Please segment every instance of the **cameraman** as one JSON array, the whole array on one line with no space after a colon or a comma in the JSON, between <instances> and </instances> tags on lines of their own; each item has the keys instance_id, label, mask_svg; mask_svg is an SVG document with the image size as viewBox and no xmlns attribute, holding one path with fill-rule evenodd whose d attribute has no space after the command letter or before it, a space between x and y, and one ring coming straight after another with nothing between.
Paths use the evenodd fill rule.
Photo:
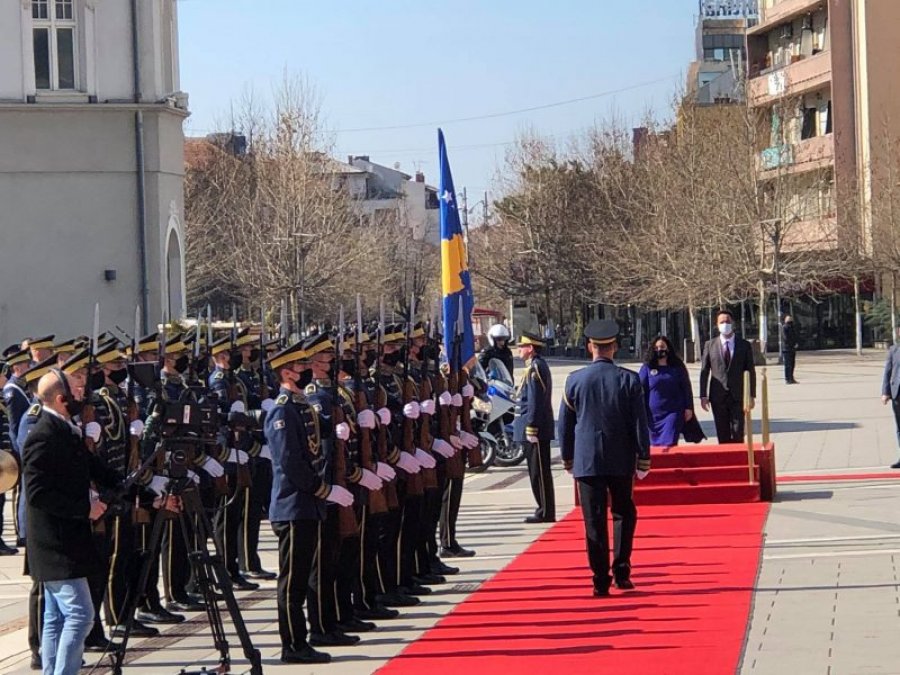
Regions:
<instances>
[{"instance_id":1,"label":"cameraman","mask_svg":"<svg viewBox=\"0 0 900 675\"><path fill-rule=\"evenodd\" d=\"M121 478L87 451L81 431L71 420L80 411L81 403L76 397L74 379L55 369L41 377L38 384L38 398L44 411L28 436L23 452L23 481L25 485L27 522L31 525L26 555L32 579L44 584L46 604L41 649L44 672L75 675L81 667L85 638L93 626L94 610L87 578L103 568L103 562L93 543L91 522L101 517L106 510L106 505L91 495L91 480L104 487L115 487Z\"/></svg>"}]
</instances>

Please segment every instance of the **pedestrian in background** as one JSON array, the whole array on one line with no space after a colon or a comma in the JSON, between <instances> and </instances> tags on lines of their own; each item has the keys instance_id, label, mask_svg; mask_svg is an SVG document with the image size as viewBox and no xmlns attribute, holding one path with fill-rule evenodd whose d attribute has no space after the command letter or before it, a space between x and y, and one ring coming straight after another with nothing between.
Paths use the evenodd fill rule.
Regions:
<instances>
[{"instance_id":1,"label":"pedestrian in background","mask_svg":"<svg viewBox=\"0 0 900 675\"><path fill-rule=\"evenodd\" d=\"M685 424L694 419L694 426L699 427L694 416L692 389L688 372L686 367L668 338L660 335L651 344L639 373L647 409L651 446L673 446L678 444L679 438L686 431ZM704 437L701 429L700 435Z\"/></svg>"},{"instance_id":2,"label":"pedestrian in background","mask_svg":"<svg viewBox=\"0 0 900 675\"><path fill-rule=\"evenodd\" d=\"M897 345L892 345L889 349L884 370L882 389L882 403L886 405L890 400L893 409L897 431L898 445L900 445L900 350ZM896 469L900 469L900 459L892 464L890 468ZM900 328L898 328L898 334L900 334Z\"/></svg>"},{"instance_id":3,"label":"pedestrian in background","mask_svg":"<svg viewBox=\"0 0 900 675\"><path fill-rule=\"evenodd\" d=\"M785 314L783 323L781 327L782 335L782 357L786 384L798 384L794 377L794 371L796 360L796 351L798 344L796 331L792 317Z\"/></svg>"}]
</instances>

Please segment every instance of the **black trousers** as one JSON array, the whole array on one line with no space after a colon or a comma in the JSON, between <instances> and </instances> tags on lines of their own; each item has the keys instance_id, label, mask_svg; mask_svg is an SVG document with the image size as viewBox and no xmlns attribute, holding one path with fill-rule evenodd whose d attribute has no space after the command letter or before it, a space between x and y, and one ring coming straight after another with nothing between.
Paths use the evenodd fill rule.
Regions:
<instances>
[{"instance_id":1,"label":"black trousers","mask_svg":"<svg viewBox=\"0 0 900 675\"><path fill-rule=\"evenodd\" d=\"M162 606L158 588L160 569L160 555L155 555L151 562L146 588L141 589L142 595L137 607L152 611L157 610ZM151 523L137 525L135 529L136 548L138 552L138 565L142 565L149 554L150 539L153 526L152 522L156 517L157 512L154 508L151 512Z\"/></svg>"},{"instance_id":2,"label":"black trousers","mask_svg":"<svg viewBox=\"0 0 900 675\"><path fill-rule=\"evenodd\" d=\"M94 611L94 619L93 626L86 639L86 643L94 643L104 638L104 629L100 618L104 602L109 575L110 549L110 536L109 531L112 524L112 520L106 520L105 525L105 531L101 533L94 532L93 541L95 548L99 551L104 564L96 573L87 577Z\"/></svg>"},{"instance_id":3,"label":"black trousers","mask_svg":"<svg viewBox=\"0 0 900 675\"><path fill-rule=\"evenodd\" d=\"M242 571L252 571L257 572L261 570L261 564L258 552L259 538L261 523L267 516L273 478L271 460L255 457L250 463L252 482L245 505L244 513L239 528L239 566Z\"/></svg>"},{"instance_id":4,"label":"black trousers","mask_svg":"<svg viewBox=\"0 0 900 675\"><path fill-rule=\"evenodd\" d=\"M232 578L238 577L239 573L238 558L240 525L245 515L245 506L249 493L249 488L242 488L230 501L225 497L221 498L220 508L216 510L213 521L213 525L218 543L221 549L227 571ZM233 476L229 476L229 481L235 480Z\"/></svg>"},{"instance_id":5,"label":"black trousers","mask_svg":"<svg viewBox=\"0 0 900 675\"><path fill-rule=\"evenodd\" d=\"M295 521L271 523L273 530L278 539L279 563L277 586L277 607L279 630L282 648L286 650L299 650L307 645L307 628L303 605L306 601L312 566L318 544L318 536L320 524L318 520L300 520Z\"/></svg>"},{"instance_id":6,"label":"black trousers","mask_svg":"<svg viewBox=\"0 0 900 675\"><path fill-rule=\"evenodd\" d=\"M398 543L398 547L400 555L398 571L396 581L398 585L405 586L413 583L412 577L418 573L417 564L417 555L423 546L421 537L422 529L423 503L423 495L407 495L402 499L400 537Z\"/></svg>"},{"instance_id":7,"label":"black trousers","mask_svg":"<svg viewBox=\"0 0 900 675\"><path fill-rule=\"evenodd\" d=\"M792 350L792 351L782 351L782 357L784 369L785 381L789 383L794 381L794 372L796 360L796 351Z\"/></svg>"},{"instance_id":8,"label":"black trousers","mask_svg":"<svg viewBox=\"0 0 900 675\"><path fill-rule=\"evenodd\" d=\"M382 516L378 533L378 547L379 593L391 593L396 590L399 565L398 542L400 538L402 506L388 512ZM400 492L398 484L398 499L400 499Z\"/></svg>"},{"instance_id":9,"label":"black trousers","mask_svg":"<svg viewBox=\"0 0 900 675\"><path fill-rule=\"evenodd\" d=\"M319 521L316 537L316 547L309 579L307 598L310 628L313 634L324 634L336 630L337 618L337 603L335 595L335 584L340 555L340 545L338 507L329 505L325 521Z\"/></svg>"},{"instance_id":10,"label":"black trousers","mask_svg":"<svg viewBox=\"0 0 900 675\"><path fill-rule=\"evenodd\" d=\"M358 574L354 589L354 607L365 609L372 609L376 604L375 596L383 591L382 583L380 578L379 553L379 546L380 534L386 514L371 515L367 506L365 506L360 516L360 536L357 541L359 560L357 570Z\"/></svg>"},{"instance_id":11,"label":"black trousers","mask_svg":"<svg viewBox=\"0 0 900 675\"><path fill-rule=\"evenodd\" d=\"M358 587L359 572L361 560L361 536L343 538L339 544L338 562L336 568L334 587L334 593L336 601L336 617L338 622L345 622L354 619L354 597Z\"/></svg>"},{"instance_id":12,"label":"black trousers","mask_svg":"<svg viewBox=\"0 0 900 675\"><path fill-rule=\"evenodd\" d=\"M43 622L43 617L45 608L43 583L34 581L29 594L28 607L29 611L28 616L28 642L30 651L34 655L39 656L40 652Z\"/></svg>"},{"instance_id":13,"label":"black trousers","mask_svg":"<svg viewBox=\"0 0 900 675\"><path fill-rule=\"evenodd\" d=\"M544 520L551 521L555 520L555 494L551 470L550 457L550 441L541 440L536 444L526 442L526 457L532 491L537 504L534 516Z\"/></svg>"},{"instance_id":14,"label":"black trousers","mask_svg":"<svg viewBox=\"0 0 900 675\"><path fill-rule=\"evenodd\" d=\"M171 518L164 524L160 555L162 563L163 583L166 600L170 602L186 602L188 598L188 590L191 583L192 569L188 553L193 549L193 525L186 519L183 527L182 518L187 519L192 517L186 514L181 517Z\"/></svg>"},{"instance_id":15,"label":"black trousers","mask_svg":"<svg viewBox=\"0 0 900 675\"><path fill-rule=\"evenodd\" d=\"M424 545L418 564L420 573L429 573L433 562L437 562L439 555L439 549L437 541L437 536L446 484L446 476L443 468L440 464L437 468L437 488L426 490L424 498L424 506L421 537Z\"/></svg>"},{"instance_id":16,"label":"black trousers","mask_svg":"<svg viewBox=\"0 0 900 675\"><path fill-rule=\"evenodd\" d=\"M613 549L612 572L616 579L626 579L630 577L632 547L637 519L637 511L632 497L633 476L595 476L578 478L578 489L585 525L586 544L589 563L592 571L594 589L606 590L611 583L607 515L607 504L611 501L614 545Z\"/></svg>"},{"instance_id":17,"label":"black trousers","mask_svg":"<svg viewBox=\"0 0 900 675\"><path fill-rule=\"evenodd\" d=\"M140 569L140 563L137 553L135 538L135 527L132 523L132 515L130 512L114 518L107 524L110 529L110 559L105 601L105 613L107 624L113 626L124 624L127 618L124 613L130 594L138 593L137 585Z\"/></svg>"},{"instance_id":18,"label":"black trousers","mask_svg":"<svg viewBox=\"0 0 900 675\"><path fill-rule=\"evenodd\" d=\"M456 537L456 530L463 489L463 478L448 478L443 491L440 515L439 535L441 548L455 549L460 547Z\"/></svg>"},{"instance_id":19,"label":"black trousers","mask_svg":"<svg viewBox=\"0 0 900 675\"><path fill-rule=\"evenodd\" d=\"M5 508L6 498L6 493L0 493L0 542L3 538L4 517L3 513ZM14 524L16 524L16 520L15 516L16 512L16 506L14 498L13 507L13 516ZM16 526L15 530L16 536L16 541L18 538L18 529Z\"/></svg>"},{"instance_id":20,"label":"black trousers","mask_svg":"<svg viewBox=\"0 0 900 675\"><path fill-rule=\"evenodd\" d=\"M744 419L743 402L730 396L720 401L710 401L719 444L740 443L744 442Z\"/></svg>"}]
</instances>

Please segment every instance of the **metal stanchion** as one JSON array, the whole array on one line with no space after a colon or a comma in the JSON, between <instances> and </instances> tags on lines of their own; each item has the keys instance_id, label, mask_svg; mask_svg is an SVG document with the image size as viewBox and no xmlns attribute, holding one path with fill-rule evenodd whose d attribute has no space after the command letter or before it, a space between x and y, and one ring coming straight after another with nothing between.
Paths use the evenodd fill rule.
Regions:
<instances>
[{"instance_id":1,"label":"metal stanchion","mask_svg":"<svg viewBox=\"0 0 900 675\"><path fill-rule=\"evenodd\" d=\"M754 459L753 440L752 417L750 406L751 399L750 386L750 373L746 370L743 374L743 385L744 393L743 400L744 418L748 460L748 479L751 484L755 482L754 469Z\"/></svg>"},{"instance_id":2,"label":"metal stanchion","mask_svg":"<svg viewBox=\"0 0 900 675\"><path fill-rule=\"evenodd\" d=\"M768 387L767 368L763 367L761 370L761 420L762 442L764 448L769 444L770 438L769 413L768 406Z\"/></svg>"}]
</instances>

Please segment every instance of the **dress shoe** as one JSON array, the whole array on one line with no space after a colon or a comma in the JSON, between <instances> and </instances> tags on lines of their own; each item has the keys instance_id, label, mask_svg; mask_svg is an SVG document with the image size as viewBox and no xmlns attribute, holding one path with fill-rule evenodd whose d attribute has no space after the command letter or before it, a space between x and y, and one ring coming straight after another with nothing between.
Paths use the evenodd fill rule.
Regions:
<instances>
[{"instance_id":1,"label":"dress shoe","mask_svg":"<svg viewBox=\"0 0 900 675\"><path fill-rule=\"evenodd\" d=\"M191 599L171 601L166 604L166 612L175 616L182 616L179 622L184 620L184 617L179 614L171 614L174 612L201 612L206 610L206 605L202 602L197 602Z\"/></svg>"},{"instance_id":2,"label":"dress shoe","mask_svg":"<svg viewBox=\"0 0 900 675\"><path fill-rule=\"evenodd\" d=\"M317 651L307 644L303 648L295 650L289 649L283 649L280 660L284 663L321 664L329 663L332 657L326 653Z\"/></svg>"},{"instance_id":3,"label":"dress shoe","mask_svg":"<svg viewBox=\"0 0 900 675\"><path fill-rule=\"evenodd\" d=\"M134 637L145 638L155 637L159 635L159 630L151 626L146 625L139 620L135 620L132 624L130 636ZM123 624L113 626L110 632L113 637L121 638L125 636L126 626Z\"/></svg>"},{"instance_id":4,"label":"dress shoe","mask_svg":"<svg viewBox=\"0 0 900 675\"><path fill-rule=\"evenodd\" d=\"M169 609L174 609L178 603L168 603L167 610L161 607L150 610L144 610L138 611L135 615L136 619L141 622L156 624L174 624L183 622L186 618L179 614L175 614Z\"/></svg>"},{"instance_id":5,"label":"dress shoe","mask_svg":"<svg viewBox=\"0 0 900 675\"><path fill-rule=\"evenodd\" d=\"M43 670L42 661L40 654L36 654L32 653L30 661L30 669L33 670L39 671Z\"/></svg>"},{"instance_id":6,"label":"dress shoe","mask_svg":"<svg viewBox=\"0 0 900 675\"><path fill-rule=\"evenodd\" d=\"M273 580L277 578L277 574L275 573L261 569L259 570L249 570L241 572L242 576L253 579L266 580Z\"/></svg>"},{"instance_id":7,"label":"dress shoe","mask_svg":"<svg viewBox=\"0 0 900 675\"><path fill-rule=\"evenodd\" d=\"M432 593L432 589L414 582L397 587L398 592L403 594L417 596L424 595L428 595Z\"/></svg>"},{"instance_id":8,"label":"dress shoe","mask_svg":"<svg viewBox=\"0 0 900 675\"><path fill-rule=\"evenodd\" d=\"M0 538L0 556L9 556L18 554L18 549L9 546Z\"/></svg>"},{"instance_id":9,"label":"dress shoe","mask_svg":"<svg viewBox=\"0 0 900 675\"><path fill-rule=\"evenodd\" d=\"M376 605L370 608L355 608L354 613L357 618L364 620L388 620L398 618L401 613L397 610L391 609L382 605Z\"/></svg>"},{"instance_id":10,"label":"dress shoe","mask_svg":"<svg viewBox=\"0 0 900 675\"><path fill-rule=\"evenodd\" d=\"M614 583L617 588L621 590L633 590L635 587L634 583L628 578L623 578L621 579L616 579Z\"/></svg>"},{"instance_id":11,"label":"dress shoe","mask_svg":"<svg viewBox=\"0 0 900 675\"><path fill-rule=\"evenodd\" d=\"M335 630L324 634L311 633L309 639L309 644L313 646L353 646L360 642L360 637L356 635L349 635L337 630Z\"/></svg>"},{"instance_id":12,"label":"dress shoe","mask_svg":"<svg viewBox=\"0 0 900 675\"><path fill-rule=\"evenodd\" d=\"M104 652L113 653L117 650L119 645L104 637L84 641L84 650L88 652L98 652L102 653Z\"/></svg>"},{"instance_id":13,"label":"dress shoe","mask_svg":"<svg viewBox=\"0 0 900 675\"><path fill-rule=\"evenodd\" d=\"M339 622L337 625L339 630L345 633L356 633L369 632L377 628L376 624L369 622L360 620L356 618L353 618L346 621Z\"/></svg>"},{"instance_id":14,"label":"dress shoe","mask_svg":"<svg viewBox=\"0 0 900 675\"><path fill-rule=\"evenodd\" d=\"M593 597L598 598L607 597L611 596L608 588L599 589L594 587L593 593Z\"/></svg>"},{"instance_id":15,"label":"dress shoe","mask_svg":"<svg viewBox=\"0 0 900 675\"><path fill-rule=\"evenodd\" d=\"M899 460L891 465L890 464L890 468L895 469L900 469L900 460Z\"/></svg>"},{"instance_id":16,"label":"dress shoe","mask_svg":"<svg viewBox=\"0 0 900 675\"><path fill-rule=\"evenodd\" d=\"M414 606L420 604L420 600L416 597L398 592L387 593L376 597L378 602L388 607L399 607Z\"/></svg>"},{"instance_id":17,"label":"dress shoe","mask_svg":"<svg viewBox=\"0 0 900 675\"><path fill-rule=\"evenodd\" d=\"M442 558L471 557L475 556L475 551L470 549L466 549L460 546L449 548L442 548L440 554L441 559Z\"/></svg>"},{"instance_id":18,"label":"dress shoe","mask_svg":"<svg viewBox=\"0 0 900 675\"><path fill-rule=\"evenodd\" d=\"M242 591L254 591L259 589L259 584L251 582L242 576L238 575L231 579L234 589Z\"/></svg>"},{"instance_id":19,"label":"dress shoe","mask_svg":"<svg viewBox=\"0 0 900 675\"><path fill-rule=\"evenodd\" d=\"M545 518L534 515L525 518L524 522L528 524L547 523L552 523L556 522L556 518Z\"/></svg>"},{"instance_id":20,"label":"dress shoe","mask_svg":"<svg viewBox=\"0 0 900 675\"><path fill-rule=\"evenodd\" d=\"M446 579L442 575L429 573L427 574L422 574L413 576L413 581L420 585L433 585L446 583Z\"/></svg>"},{"instance_id":21,"label":"dress shoe","mask_svg":"<svg viewBox=\"0 0 900 675\"><path fill-rule=\"evenodd\" d=\"M16 540L16 547L22 548L26 546L26 539L21 537Z\"/></svg>"},{"instance_id":22,"label":"dress shoe","mask_svg":"<svg viewBox=\"0 0 900 675\"><path fill-rule=\"evenodd\" d=\"M448 565L439 560L433 560L430 566L430 569L433 574L444 575L454 575L459 573L459 568Z\"/></svg>"}]
</instances>

